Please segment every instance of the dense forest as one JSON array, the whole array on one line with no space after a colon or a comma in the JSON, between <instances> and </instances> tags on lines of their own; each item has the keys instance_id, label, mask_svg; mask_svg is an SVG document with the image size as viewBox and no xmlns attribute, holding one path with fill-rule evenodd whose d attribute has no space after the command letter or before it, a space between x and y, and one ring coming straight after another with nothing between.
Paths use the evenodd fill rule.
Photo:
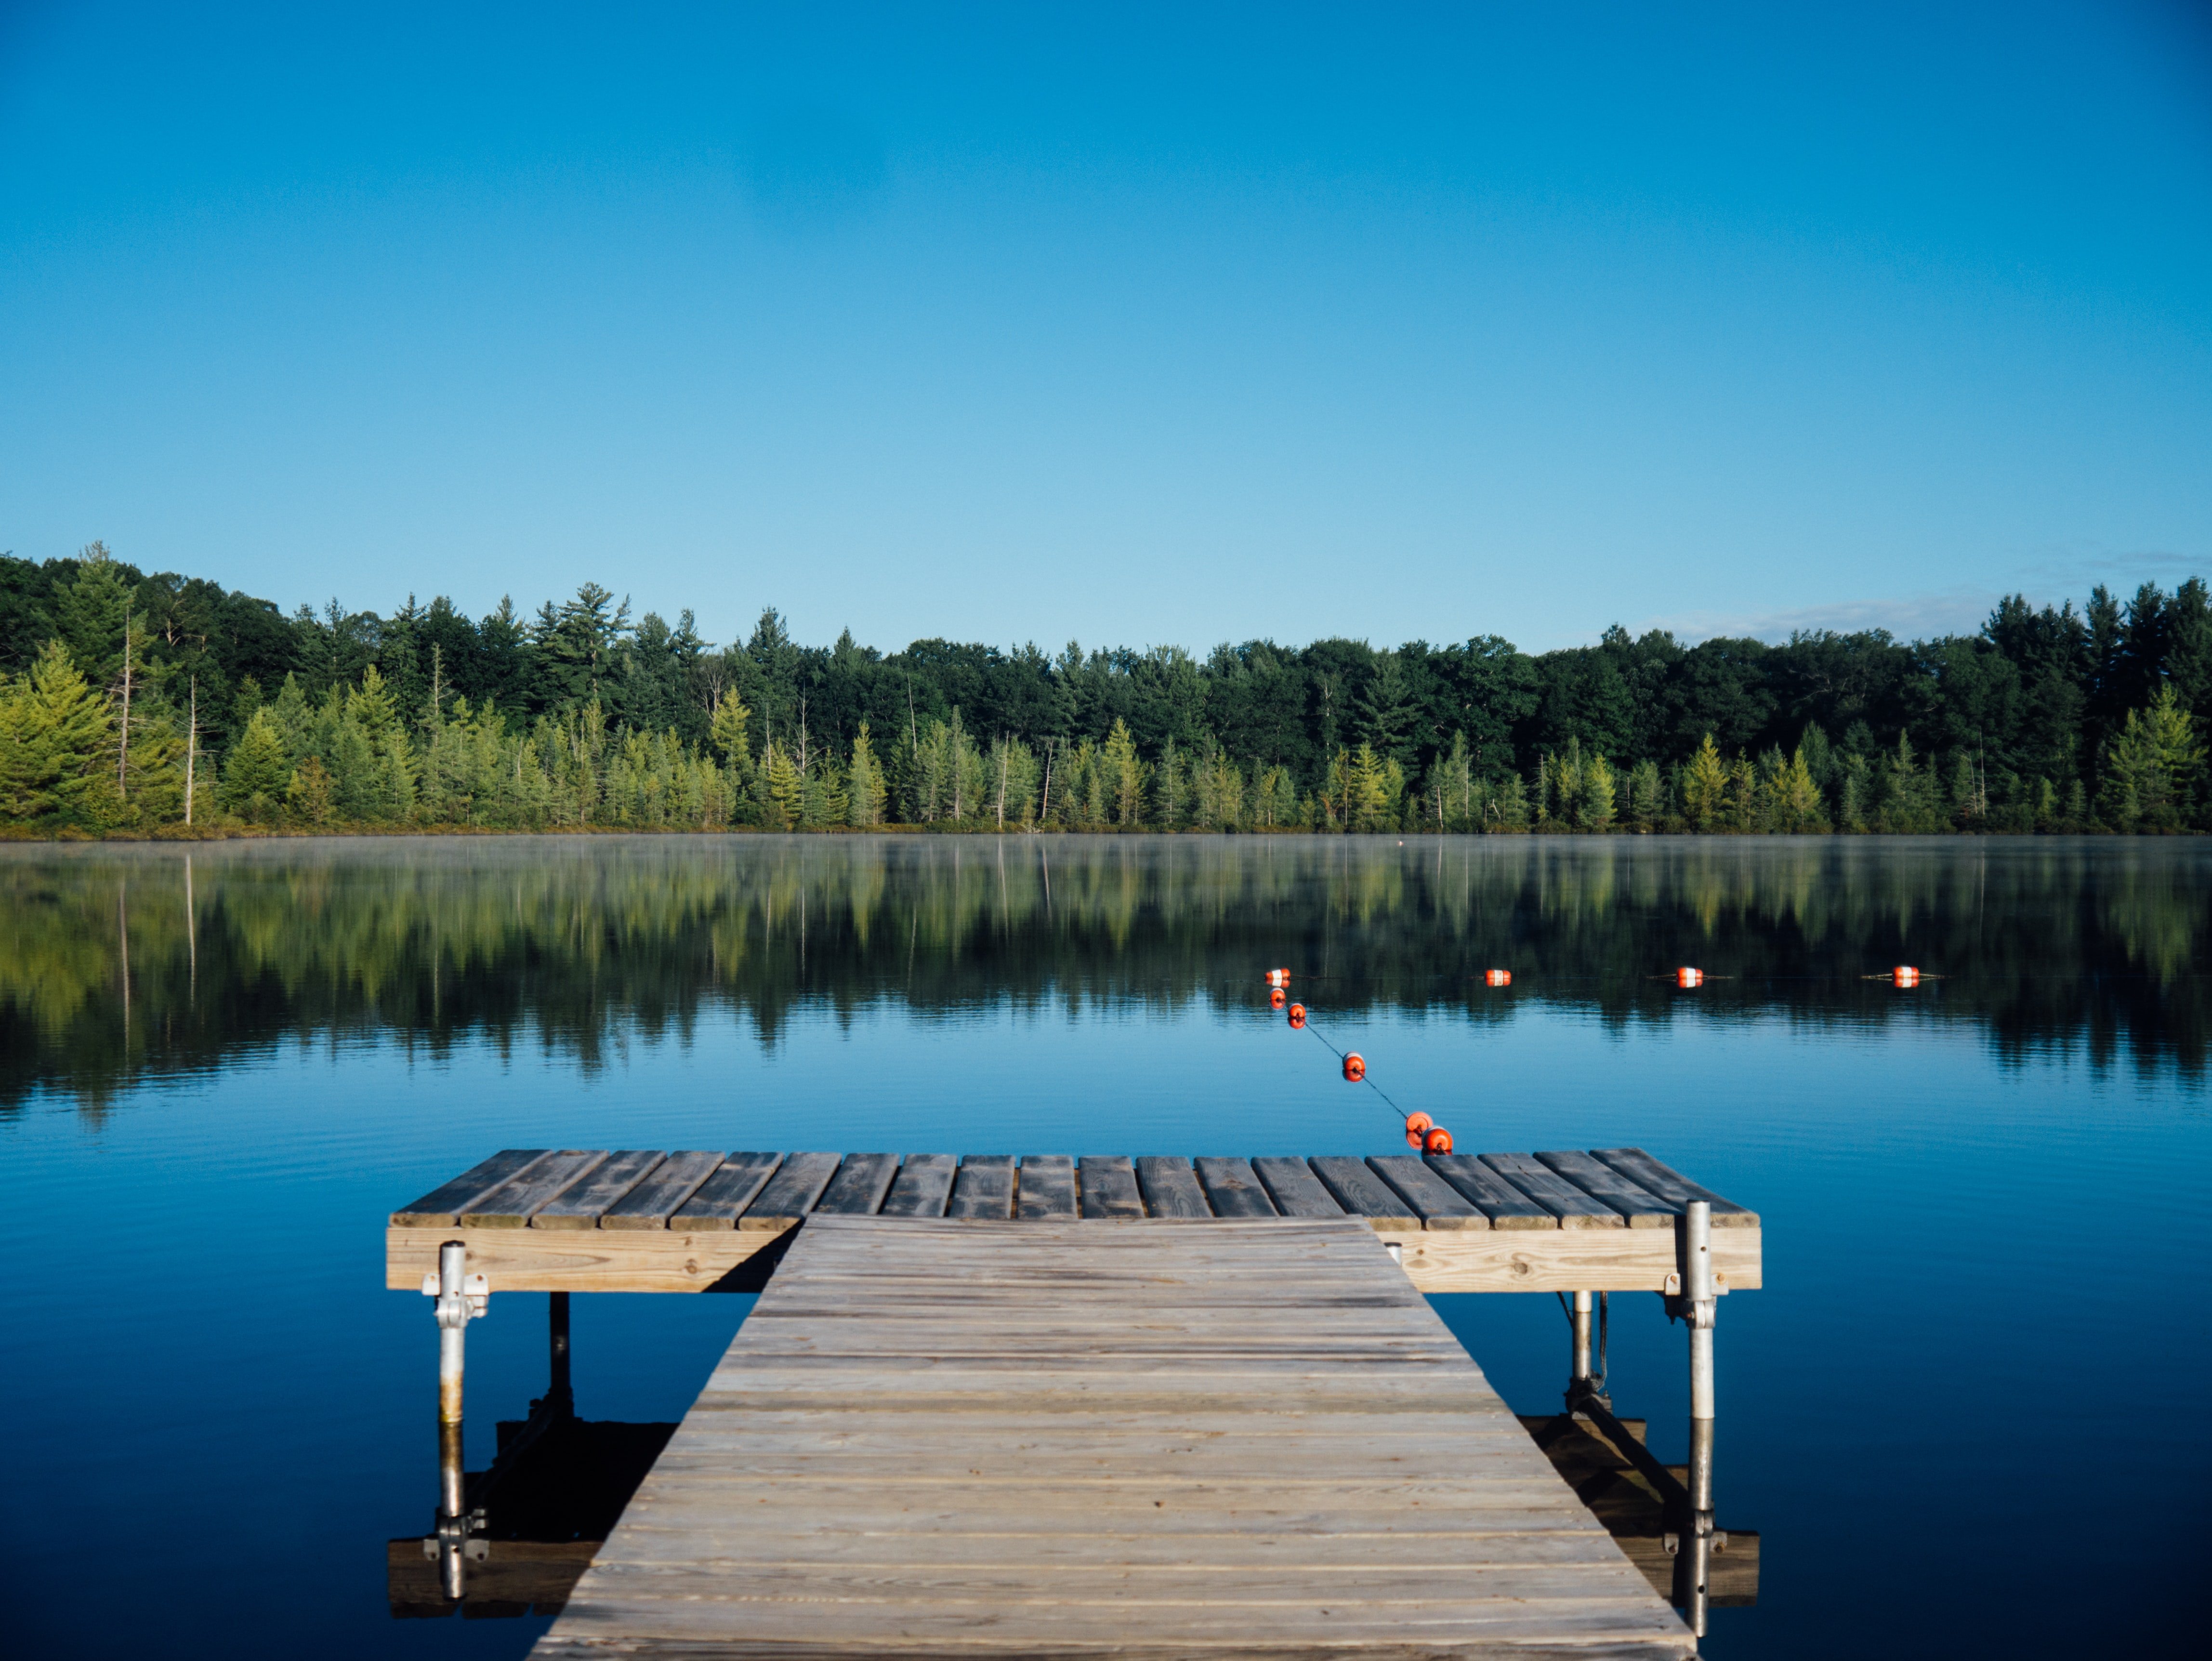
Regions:
<instances>
[{"instance_id":1,"label":"dense forest","mask_svg":"<svg viewBox=\"0 0 2212 1661\"><path fill-rule=\"evenodd\" d=\"M843 635L829 648L797 645L771 608L744 642L717 647L684 611L673 625L593 584L526 618L508 602L474 620L442 598L391 612L281 608L202 579L142 572L94 543L75 559L0 559L0 823L22 834L219 834L234 828L876 828L1392 831L2176 832L2212 821L2197 717L2212 713L2212 605L2202 580L2051 608L2007 598L1976 635L1903 643L1884 631L1798 633L1785 644L1609 630L1597 645L1529 655L1496 636L1382 648L1346 639L1219 645L1202 659L1180 648L1040 650L924 639L889 654Z\"/></svg>"}]
</instances>

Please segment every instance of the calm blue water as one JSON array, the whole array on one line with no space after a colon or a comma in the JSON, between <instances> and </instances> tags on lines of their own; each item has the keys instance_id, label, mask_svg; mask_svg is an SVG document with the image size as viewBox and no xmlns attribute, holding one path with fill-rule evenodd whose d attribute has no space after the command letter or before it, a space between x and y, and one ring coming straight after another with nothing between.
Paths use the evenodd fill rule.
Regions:
<instances>
[{"instance_id":1,"label":"calm blue water","mask_svg":"<svg viewBox=\"0 0 2212 1661\"><path fill-rule=\"evenodd\" d=\"M1638 1143L1765 1215L1767 1287L1720 1306L1719 1524L1763 1535L1759 1606L1714 1612L1714 1657L2101 1653L2178 1647L2200 1633L2212 1438L2186 1403L2207 1363L2212 857L2200 843L1316 843L1133 839L1095 842L507 841L265 846L173 850L1 849L0 1151L8 1177L0 1305L6 1648L27 1655L522 1655L545 1619L394 1621L386 1608L386 1541L425 1531L434 1501L434 1334L423 1299L381 1290L383 1214L500 1146L575 1145L1044 1152L1398 1152L1396 1119L1263 1006L1259 971L1289 962L1328 1036L1358 1047L1396 1101L1431 1110L1472 1151ZM574 1388L587 1419L678 1419L750 1305L743 1297L577 1297ZM1555 1409L1566 1365L1565 1322L1550 1297L1447 1297L1438 1309L1517 1410ZM471 1464L544 1387L544 1299L509 1294L470 1331ZM1683 1341L1650 1298L1615 1299L1611 1385L1668 1458L1682 1457ZM1942 976L1914 995L1858 977L1901 960ZM1717 976L1698 995L1653 977L1680 961ZM1516 968L1510 995L1468 984L1493 962Z\"/></svg>"}]
</instances>

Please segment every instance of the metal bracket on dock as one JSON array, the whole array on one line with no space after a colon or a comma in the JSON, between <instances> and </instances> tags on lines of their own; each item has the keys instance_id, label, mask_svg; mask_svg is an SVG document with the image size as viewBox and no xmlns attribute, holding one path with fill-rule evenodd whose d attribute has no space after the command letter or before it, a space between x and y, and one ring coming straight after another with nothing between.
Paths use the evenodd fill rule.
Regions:
<instances>
[{"instance_id":1,"label":"metal bracket on dock","mask_svg":"<svg viewBox=\"0 0 2212 1661\"><path fill-rule=\"evenodd\" d=\"M481 1273L465 1275L453 1295L453 1305L448 1305L441 1273L434 1270L423 1275L422 1295L441 1300L434 1312L440 1326L459 1326L471 1318L483 1318L488 1313L489 1285L487 1276Z\"/></svg>"}]
</instances>

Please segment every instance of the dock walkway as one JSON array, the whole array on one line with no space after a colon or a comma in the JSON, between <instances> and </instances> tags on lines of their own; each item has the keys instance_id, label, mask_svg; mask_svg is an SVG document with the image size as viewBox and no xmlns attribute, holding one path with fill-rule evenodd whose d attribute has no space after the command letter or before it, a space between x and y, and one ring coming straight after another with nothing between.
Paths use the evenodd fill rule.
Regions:
<instances>
[{"instance_id":1,"label":"dock walkway","mask_svg":"<svg viewBox=\"0 0 2212 1661\"><path fill-rule=\"evenodd\" d=\"M1695 1653L1691 1634L1570 1490L1363 1219L1153 1220L1130 1226L824 1214L817 1208L535 1657L1317 1655L1674 1658Z\"/></svg>"}]
</instances>

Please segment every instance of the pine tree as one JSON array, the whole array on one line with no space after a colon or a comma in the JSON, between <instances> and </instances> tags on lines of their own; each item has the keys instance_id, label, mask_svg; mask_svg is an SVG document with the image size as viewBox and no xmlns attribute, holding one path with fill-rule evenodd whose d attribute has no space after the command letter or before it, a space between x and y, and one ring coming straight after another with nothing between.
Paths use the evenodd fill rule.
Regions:
<instances>
[{"instance_id":1,"label":"pine tree","mask_svg":"<svg viewBox=\"0 0 2212 1661\"><path fill-rule=\"evenodd\" d=\"M1660 770L1656 762L1647 759L1638 762L1631 772L1629 785L1629 818L1635 830L1647 833L1657 828L1664 814L1664 788Z\"/></svg>"},{"instance_id":2,"label":"pine tree","mask_svg":"<svg viewBox=\"0 0 2212 1661\"><path fill-rule=\"evenodd\" d=\"M884 824L888 799L887 783L874 752L868 723L862 720L854 738L848 786L848 821L855 827L869 827Z\"/></svg>"},{"instance_id":3,"label":"pine tree","mask_svg":"<svg viewBox=\"0 0 2212 1661\"><path fill-rule=\"evenodd\" d=\"M1708 731L1683 770L1680 788L1685 817L1692 830L1703 832L1711 830L1724 809L1729 781L1729 772Z\"/></svg>"},{"instance_id":4,"label":"pine tree","mask_svg":"<svg viewBox=\"0 0 2212 1661\"><path fill-rule=\"evenodd\" d=\"M273 819L283 809L286 787L293 769L276 718L271 710L264 708L254 712L224 764L220 801L225 808L252 822L264 823Z\"/></svg>"},{"instance_id":5,"label":"pine tree","mask_svg":"<svg viewBox=\"0 0 2212 1661\"><path fill-rule=\"evenodd\" d=\"M112 822L119 810L106 755L114 744L114 719L111 709L76 666L68 650L58 641L49 642L26 677L0 677L0 818L21 821L51 820L92 827Z\"/></svg>"},{"instance_id":6,"label":"pine tree","mask_svg":"<svg viewBox=\"0 0 2212 1661\"><path fill-rule=\"evenodd\" d=\"M1115 824L1131 829L1141 823L1148 770L1139 757L1134 740L1124 720L1117 716L1099 755L1107 808Z\"/></svg>"},{"instance_id":7,"label":"pine tree","mask_svg":"<svg viewBox=\"0 0 2212 1661\"><path fill-rule=\"evenodd\" d=\"M1617 809L1616 777L1605 756L1596 754L1583 767L1575 817L1577 828L1588 833L1604 833L1612 829Z\"/></svg>"},{"instance_id":8,"label":"pine tree","mask_svg":"<svg viewBox=\"0 0 2212 1661\"><path fill-rule=\"evenodd\" d=\"M292 812L309 824L321 826L330 823L337 799L334 782L317 757L311 755L304 758L295 770L286 788L286 803Z\"/></svg>"},{"instance_id":9,"label":"pine tree","mask_svg":"<svg viewBox=\"0 0 2212 1661\"><path fill-rule=\"evenodd\" d=\"M761 772L765 811L763 822L768 828L781 830L794 828L803 818L802 780L794 764L781 746L771 739L767 747Z\"/></svg>"},{"instance_id":10,"label":"pine tree","mask_svg":"<svg viewBox=\"0 0 2212 1661\"><path fill-rule=\"evenodd\" d=\"M55 587L53 608L59 636L81 672L94 688L103 688L121 675L125 626L132 607L132 588L102 542L94 541L79 553L80 567L75 580Z\"/></svg>"},{"instance_id":11,"label":"pine tree","mask_svg":"<svg viewBox=\"0 0 2212 1661\"><path fill-rule=\"evenodd\" d=\"M1823 829L1820 794L1814 778L1805 747L1801 744L1789 762L1779 768L1769 782L1769 818L1775 830L1798 834Z\"/></svg>"},{"instance_id":12,"label":"pine tree","mask_svg":"<svg viewBox=\"0 0 2212 1661\"><path fill-rule=\"evenodd\" d=\"M1371 745L1364 742L1352 754L1345 783L1345 818L1346 830L1365 832L1379 830L1389 823L1389 812L1390 806L1382 764Z\"/></svg>"},{"instance_id":13,"label":"pine tree","mask_svg":"<svg viewBox=\"0 0 2212 1661\"><path fill-rule=\"evenodd\" d=\"M2172 832L2192 820L2205 752L2192 731L2193 717L2181 704L2172 685L2164 685L2144 709L2128 711L2122 729L2106 747L2105 781L2099 797L2100 815L2114 829Z\"/></svg>"}]
</instances>

